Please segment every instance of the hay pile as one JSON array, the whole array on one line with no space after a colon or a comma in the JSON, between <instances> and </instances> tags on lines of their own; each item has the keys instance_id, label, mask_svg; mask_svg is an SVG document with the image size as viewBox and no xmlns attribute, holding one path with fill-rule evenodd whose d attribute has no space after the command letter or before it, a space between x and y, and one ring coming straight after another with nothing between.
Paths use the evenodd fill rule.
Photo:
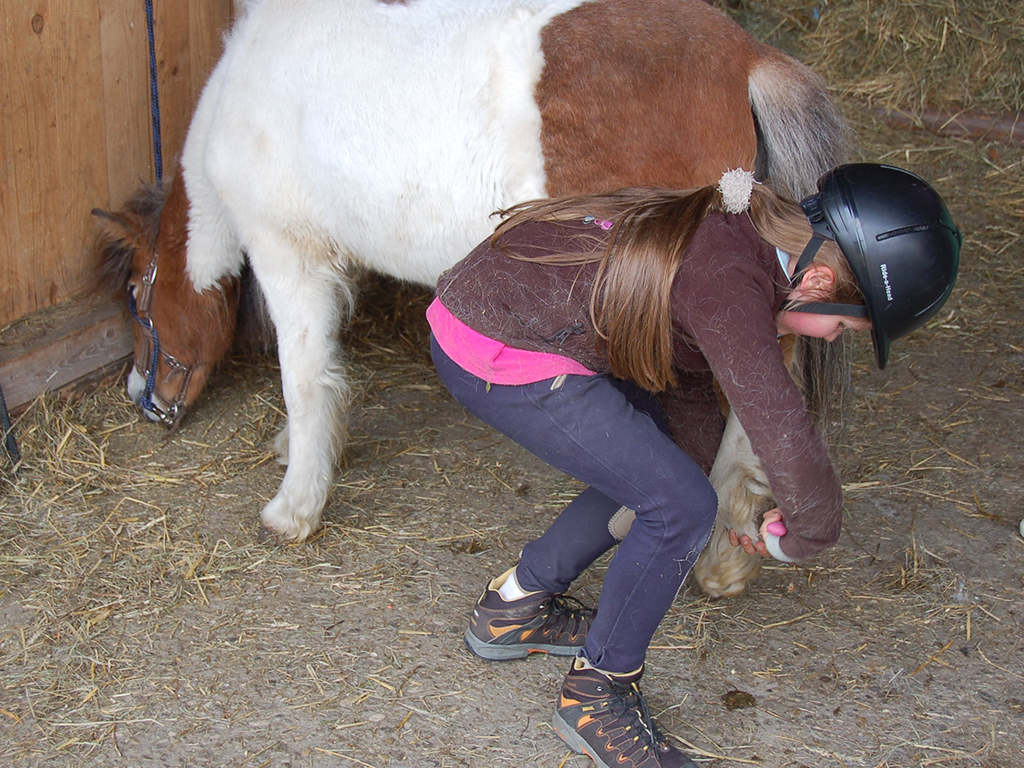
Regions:
<instances>
[{"instance_id":1,"label":"hay pile","mask_svg":"<svg viewBox=\"0 0 1024 768\"><path fill-rule=\"evenodd\" d=\"M790 50L826 77L842 96L859 98L876 107L916 111L928 107L954 113L964 111L1017 114L1024 103L1024 20L1018 0L829 0L716 0L715 4L727 11L760 37Z\"/></svg>"}]
</instances>

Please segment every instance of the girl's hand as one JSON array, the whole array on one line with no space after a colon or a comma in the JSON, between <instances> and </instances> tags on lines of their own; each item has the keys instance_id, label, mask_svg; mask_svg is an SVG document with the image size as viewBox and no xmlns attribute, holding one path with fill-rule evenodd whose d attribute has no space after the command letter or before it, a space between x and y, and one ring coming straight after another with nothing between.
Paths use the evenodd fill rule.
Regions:
<instances>
[{"instance_id":1,"label":"girl's hand","mask_svg":"<svg viewBox=\"0 0 1024 768\"><path fill-rule=\"evenodd\" d=\"M733 529L729 529L729 540L731 545L735 547L742 547L745 553L749 555L759 555L763 557L771 557L763 541L767 532L778 536L785 535L785 528L780 511L776 508L765 513L763 522L760 528L760 539L756 541L746 534L740 535Z\"/></svg>"},{"instance_id":2,"label":"girl's hand","mask_svg":"<svg viewBox=\"0 0 1024 768\"><path fill-rule=\"evenodd\" d=\"M740 535L733 529L729 529L729 540L731 545L735 547L741 547L747 555L760 555L766 558L770 556L764 543L763 540L754 541L746 534Z\"/></svg>"}]
</instances>

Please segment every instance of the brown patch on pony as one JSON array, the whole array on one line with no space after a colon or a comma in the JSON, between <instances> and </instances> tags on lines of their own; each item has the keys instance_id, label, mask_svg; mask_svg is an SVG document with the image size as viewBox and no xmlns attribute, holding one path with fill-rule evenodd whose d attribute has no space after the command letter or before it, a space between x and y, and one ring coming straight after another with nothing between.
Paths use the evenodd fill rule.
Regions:
<instances>
[{"instance_id":1,"label":"brown patch on pony","mask_svg":"<svg viewBox=\"0 0 1024 768\"><path fill-rule=\"evenodd\" d=\"M226 275L216 286L201 293L196 291L186 270L187 227L189 203L183 179L180 174L173 179L161 212L155 247L159 258L151 313L154 324L160 334L161 347L184 365L197 367L189 382L185 403L190 405L202 390L213 367L227 356L235 333L240 293L240 280ZM173 398L175 393L174 379L161 360L157 378L156 392L164 399Z\"/></svg>"},{"instance_id":2,"label":"brown patch on pony","mask_svg":"<svg viewBox=\"0 0 1024 768\"><path fill-rule=\"evenodd\" d=\"M541 41L546 63L535 94L543 122L541 139L547 175L547 193L553 196L609 190L627 186L651 186L685 189L716 183L724 171L736 167L754 168L758 140L748 95L748 76L757 58L757 43L730 19L703 2L676 0L647 0L640 15L629 0L606 0L579 6L553 19L542 31Z\"/></svg>"}]
</instances>

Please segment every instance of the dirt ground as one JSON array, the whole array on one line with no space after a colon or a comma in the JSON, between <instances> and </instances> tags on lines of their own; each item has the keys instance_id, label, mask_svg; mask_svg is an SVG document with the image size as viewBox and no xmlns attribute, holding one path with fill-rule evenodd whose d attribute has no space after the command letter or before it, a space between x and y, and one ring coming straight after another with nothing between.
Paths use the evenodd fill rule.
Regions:
<instances>
[{"instance_id":1,"label":"dirt ground","mask_svg":"<svg viewBox=\"0 0 1024 768\"><path fill-rule=\"evenodd\" d=\"M468 612L486 581L514 562L521 545L538 534L579 487L463 412L439 386L426 355L425 292L380 283L348 335L355 396L351 435L321 533L309 544L281 547L257 544L258 510L275 492L282 473L268 451L283 409L273 360L238 357L221 372L182 430L169 438L138 417L114 384L74 402L42 399L17 422L25 463L17 479L5 473L0 498L0 766L295 766L386 768L586 767L590 760L570 754L548 725L565 660L485 663L462 647ZM874 372L867 338L856 340L854 382L845 431L833 450L847 484L846 528L838 546L804 566L774 563L738 598L712 601L685 587L655 638L644 683L646 696L665 729L707 767L750 765L766 768L907 768L913 766L1019 768L1024 765L1024 544L1016 530L1024 511L1024 333L1021 200L1024 151L1009 146L897 133L864 122L864 155L918 169L946 194L967 237L961 282L942 317L896 348L887 373ZM578 584L578 597L596 602L604 566L600 563Z\"/></svg>"}]
</instances>

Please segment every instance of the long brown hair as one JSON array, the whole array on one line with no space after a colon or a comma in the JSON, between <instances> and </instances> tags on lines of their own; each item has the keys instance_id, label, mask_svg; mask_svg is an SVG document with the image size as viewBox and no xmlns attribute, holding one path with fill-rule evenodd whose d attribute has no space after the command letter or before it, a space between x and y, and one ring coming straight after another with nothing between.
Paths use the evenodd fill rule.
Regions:
<instances>
[{"instance_id":1,"label":"long brown hair","mask_svg":"<svg viewBox=\"0 0 1024 768\"><path fill-rule=\"evenodd\" d=\"M752 195L750 214L755 228L763 240L795 258L799 256L812 236L812 230L806 217L797 205L775 194L765 193L759 185ZM835 241L825 240L814 257L812 264L829 267L835 278L832 290L826 295L815 296L815 300L825 302L855 304L864 304L864 299L855 276Z\"/></svg>"},{"instance_id":2,"label":"long brown hair","mask_svg":"<svg viewBox=\"0 0 1024 768\"><path fill-rule=\"evenodd\" d=\"M517 225L531 221L568 221L590 216L615 220L606 248L598 252L581 247L579 252L555 253L529 259L540 262L565 265L599 263L589 303L590 318L609 361L612 375L632 380L652 392L662 391L676 382L672 366L673 334L671 315L671 288L681 262L699 224L711 213L724 211L721 194L715 186L683 191L648 188L626 188L609 193L526 202L500 213L505 216L490 240L491 247L503 251L502 236ZM810 238L811 229L799 206L778 196L764 185L755 185L749 213L757 231L766 242L788 252L799 252ZM814 261L832 266L837 274L837 283L857 285L839 250L823 248Z\"/></svg>"}]
</instances>

